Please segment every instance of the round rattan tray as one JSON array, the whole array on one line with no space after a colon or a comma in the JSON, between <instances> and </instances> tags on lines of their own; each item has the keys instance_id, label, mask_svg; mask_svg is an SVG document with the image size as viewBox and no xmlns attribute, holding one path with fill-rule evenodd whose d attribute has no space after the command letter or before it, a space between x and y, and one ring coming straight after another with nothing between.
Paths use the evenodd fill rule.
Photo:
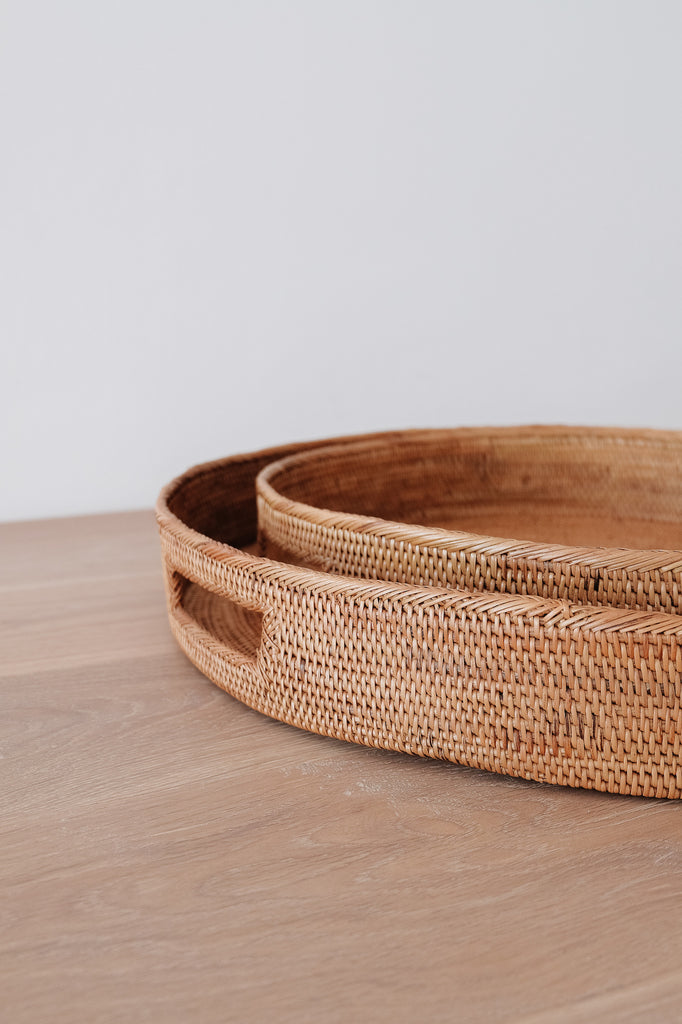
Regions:
<instances>
[{"instance_id":1,"label":"round rattan tray","mask_svg":"<svg viewBox=\"0 0 682 1024\"><path fill-rule=\"evenodd\" d=\"M300 727L342 739L439 758L535 780L626 794L678 798L682 795L681 735L682 625L682 434L666 432L534 427L486 430L400 432L278 448L198 466L165 487L157 505L172 629L189 658L214 682L258 710ZM258 476L261 549L278 559L253 554L258 528L256 481Z\"/></svg>"}]
</instances>

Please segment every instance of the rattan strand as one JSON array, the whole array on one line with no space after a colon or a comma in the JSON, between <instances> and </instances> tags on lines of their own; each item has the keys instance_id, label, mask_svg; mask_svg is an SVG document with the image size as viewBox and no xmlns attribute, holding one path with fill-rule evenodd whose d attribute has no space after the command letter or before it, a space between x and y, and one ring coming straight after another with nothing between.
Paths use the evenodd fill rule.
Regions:
<instances>
[{"instance_id":1,"label":"rattan strand","mask_svg":"<svg viewBox=\"0 0 682 1024\"><path fill-rule=\"evenodd\" d=\"M164 489L157 505L171 625L184 651L211 680L260 711L297 726L337 738L444 759L528 779L625 794L677 798L682 796L681 734L682 625L680 587L680 434L517 427L514 431L403 432L329 442L279 448L196 467ZM519 542L468 532L479 508L485 524L528 524ZM616 541L607 548L537 542L572 539L600 525ZM259 489L261 544L287 560L258 557L243 549L257 538L256 477ZM617 546L619 537L633 530L651 546L631 551ZM547 537L534 533L538 526L568 532ZM332 496L340 508L315 508ZM390 518L415 518L420 528ZM457 533L443 528L464 523Z\"/></svg>"}]
</instances>

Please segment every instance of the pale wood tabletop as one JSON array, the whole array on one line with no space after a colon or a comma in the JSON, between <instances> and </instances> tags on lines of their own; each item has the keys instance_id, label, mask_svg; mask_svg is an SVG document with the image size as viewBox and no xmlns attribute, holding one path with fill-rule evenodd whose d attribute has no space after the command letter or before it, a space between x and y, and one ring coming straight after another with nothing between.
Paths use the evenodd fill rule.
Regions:
<instances>
[{"instance_id":1,"label":"pale wood tabletop","mask_svg":"<svg viewBox=\"0 0 682 1024\"><path fill-rule=\"evenodd\" d=\"M175 645L166 620L157 536L151 511L0 526L2 613L2 780L0 1018L12 1022L207 1021L613 1022L682 1020L682 808L679 803L559 789L413 757L367 749L301 732L257 714L219 690L194 669Z\"/></svg>"}]
</instances>

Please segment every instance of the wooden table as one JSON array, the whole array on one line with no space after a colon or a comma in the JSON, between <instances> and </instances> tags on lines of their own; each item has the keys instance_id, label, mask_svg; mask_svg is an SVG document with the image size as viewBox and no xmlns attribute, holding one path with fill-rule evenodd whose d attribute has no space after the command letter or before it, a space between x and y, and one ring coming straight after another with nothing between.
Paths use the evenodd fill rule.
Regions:
<instances>
[{"instance_id":1,"label":"wooden table","mask_svg":"<svg viewBox=\"0 0 682 1024\"><path fill-rule=\"evenodd\" d=\"M0 1018L9 1022L384 1022L682 1021L682 807L677 803L557 789L441 763L362 748L297 731L253 712L207 682L176 647L166 623L158 544L151 512L4 525L0 530L2 587L1 840Z\"/></svg>"}]
</instances>

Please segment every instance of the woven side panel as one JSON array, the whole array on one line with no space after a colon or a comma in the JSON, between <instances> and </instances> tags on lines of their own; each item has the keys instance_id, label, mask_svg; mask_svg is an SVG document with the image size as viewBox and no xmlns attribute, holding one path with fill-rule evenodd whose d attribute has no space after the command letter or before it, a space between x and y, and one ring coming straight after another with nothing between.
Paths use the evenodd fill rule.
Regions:
<instances>
[{"instance_id":1,"label":"woven side panel","mask_svg":"<svg viewBox=\"0 0 682 1024\"><path fill-rule=\"evenodd\" d=\"M269 618L268 639L260 650L256 674L235 665L190 626L174 623L175 634L188 655L214 682L256 709L300 728L359 743L438 758L539 781L645 796L682 797L680 682L682 678L682 643L677 635L642 635L551 625L551 615L492 615L463 599L435 597L431 602L362 595L362 590L332 593L259 578L255 585ZM243 570L225 564L212 570L212 589L232 594L239 588ZM253 595L252 580L244 589ZM174 561L172 544L166 555Z\"/></svg>"},{"instance_id":2,"label":"woven side panel","mask_svg":"<svg viewBox=\"0 0 682 1024\"><path fill-rule=\"evenodd\" d=\"M528 595L594 605L676 613L682 612L682 554L670 551L653 553L660 565L644 567L612 564L631 555L605 549L595 552L587 562L561 560L548 551L546 560L526 556L520 546L462 533L460 547L455 539L420 543L412 539L420 531L404 529L405 537L387 535L380 526L364 531L336 524L334 517L320 511L317 523L301 514L282 511L269 498L259 494L258 503L260 550L264 556L350 577L391 581L419 586Z\"/></svg>"}]
</instances>

